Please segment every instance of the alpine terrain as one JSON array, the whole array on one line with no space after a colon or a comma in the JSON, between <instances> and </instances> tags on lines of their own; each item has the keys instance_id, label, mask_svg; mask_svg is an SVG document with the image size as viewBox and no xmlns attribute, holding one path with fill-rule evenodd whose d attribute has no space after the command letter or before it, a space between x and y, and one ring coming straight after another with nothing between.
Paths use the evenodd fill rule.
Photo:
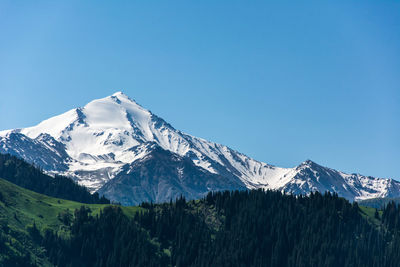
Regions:
<instances>
[{"instance_id":1,"label":"alpine terrain","mask_svg":"<svg viewBox=\"0 0 400 267\"><path fill-rule=\"evenodd\" d=\"M377 178L355 174L348 174L321 166L308 160L293 168L276 167L253 159L228 147L186 134L174 128L161 118L147 110L120 91L110 96L92 101L82 108L77 108L46 120L33 127L0 131L0 152L12 154L40 167L48 173L69 176L90 190L125 205L134 205L144 201L162 202L177 198L181 195L189 199L200 198L210 191L263 188L300 194L307 194L314 191L327 191L336 192L350 201L382 197L400 197L400 183L392 179Z\"/></svg>"}]
</instances>

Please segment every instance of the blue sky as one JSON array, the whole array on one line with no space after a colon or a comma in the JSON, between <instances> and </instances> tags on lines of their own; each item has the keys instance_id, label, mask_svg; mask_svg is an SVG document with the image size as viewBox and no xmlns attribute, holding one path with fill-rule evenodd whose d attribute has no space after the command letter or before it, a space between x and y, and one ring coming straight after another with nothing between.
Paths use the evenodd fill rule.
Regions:
<instances>
[{"instance_id":1,"label":"blue sky","mask_svg":"<svg viewBox=\"0 0 400 267\"><path fill-rule=\"evenodd\" d=\"M276 1L0 1L0 130L34 125L42 120L121 90L142 105L172 124L176 128L196 136L227 145L258 160L285 167L295 166L306 159L311 159L323 165L349 172L400 179L400 1L339 1Z\"/></svg>"}]
</instances>

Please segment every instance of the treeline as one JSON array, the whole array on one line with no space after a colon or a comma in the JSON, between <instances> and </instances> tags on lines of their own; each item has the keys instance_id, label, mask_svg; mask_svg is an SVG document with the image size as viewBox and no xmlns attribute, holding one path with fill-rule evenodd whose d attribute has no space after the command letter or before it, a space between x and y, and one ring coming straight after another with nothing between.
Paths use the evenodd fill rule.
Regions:
<instances>
[{"instance_id":1,"label":"treeline","mask_svg":"<svg viewBox=\"0 0 400 267\"><path fill-rule=\"evenodd\" d=\"M47 249L47 253L50 260L57 266L166 266L168 262L167 256L159 251L159 247L150 239L147 232L140 228L137 224L133 223L124 215L119 207L111 206L101 211L100 216L92 217L88 208L82 207L74 213L74 221L71 227L71 239L62 239L49 230L46 231L41 241L43 246Z\"/></svg>"},{"instance_id":2,"label":"treeline","mask_svg":"<svg viewBox=\"0 0 400 267\"><path fill-rule=\"evenodd\" d=\"M149 203L142 204L142 211L135 214L132 219L128 219L117 206L105 208L98 216L90 216L90 211L84 207L76 211L70 227L72 235L67 240L50 231L46 231L38 242L45 247L49 258L56 266L397 266L400 261L400 208L394 204L386 206L382 216L376 215L381 223L380 227L371 223L362 216L357 203L352 204L334 194L326 194L314 193L307 197L286 195L276 192L260 190L210 193L203 200L187 202L183 197L174 202L156 205Z\"/></svg>"},{"instance_id":3,"label":"treeline","mask_svg":"<svg viewBox=\"0 0 400 267\"><path fill-rule=\"evenodd\" d=\"M108 204L111 202L104 197L99 197L98 193L90 194L85 187L79 185L71 179L67 177L57 175L53 178L45 174L39 169L19 158L6 154L0 154L0 177L19 186L33 191L39 193L54 197L76 201L83 203L93 204L97 203L102 204Z\"/></svg>"}]
</instances>

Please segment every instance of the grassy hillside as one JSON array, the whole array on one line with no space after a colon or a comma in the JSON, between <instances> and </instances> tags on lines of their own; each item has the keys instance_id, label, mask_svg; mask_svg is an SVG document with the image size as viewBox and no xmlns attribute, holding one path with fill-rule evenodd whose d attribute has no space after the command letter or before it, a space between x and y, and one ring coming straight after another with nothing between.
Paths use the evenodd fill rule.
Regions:
<instances>
[{"instance_id":1,"label":"grassy hillside","mask_svg":"<svg viewBox=\"0 0 400 267\"><path fill-rule=\"evenodd\" d=\"M98 214L103 207L110 206L109 204L84 204L72 201L54 198L33 192L15 185L0 178L0 235L6 246L0 250L0 266L5 265L9 266L14 263L7 263L13 256L18 257L24 256L31 259L39 265L48 265L41 248L35 246L29 233L29 229L35 224L39 231L43 233L46 228L56 231L61 235L68 235L68 229L58 217L62 214L68 213L73 214L75 209L79 208L83 205L90 208L92 215ZM134 213L140 209L139 207L121 207L125 215L132 217Z\"/></svg>"},{"instance_id":2,"label":"grassy hillside","mask_svg":"<svg viewBox=\"0 0 400 267\"><path fill-rule=\"evenodd\" d=\"M400 209L390 206L388 210L378 212L373 208L352 204L336 195L315 193L307 197L296 197L269 191L222 192L211 194L200 200L186 202L183 198L174 202L154 205L148 203L140 207L107 208L111 204L85 204L51 197L36 193L0 179L0 266L102 266L106 261L109 266L252 266L396 266L390 264L398 261L400 238ZM82 206L90 209L90 217ZM64 217L70 218L71 223L65 222Z\"/></svg>"},{"instance_id":3,"label":"grassy hillside","mask_svg":"<svg viewBox=\"0 0 400 267\"><path fill-rule=\"evenodd\" d=\"M46 174L40 169L30 164L19 158L6 154L0 154L0 178L1 178L19 186L37 193L43 194L57 198L60 198L90 204L110 204L110 201L104 197L100 197L97 193L92 194L84 187L74 182L71 178L57 175L53 177Z\"/></svg>"},{"instance_id":4,"label":"grassy hillside","mask_svg":"<svg viewBox=\"0 0 400 267\"><path fill-rule=\"evenodd\" d=\"M361 215L365 218L371 223L378 228L383 227L381 219L383 212L382 210L378 210L378 219L375 214L377 210L375 208L364 206L359 206Z\"/></svg>"},{"instance_id":5,"label":"grassy hillside","mask_svg":"<svg viewBox=\"0 0 400 267\"><path fill-rule=\"evenodd\" d=\"M65 266L111 266L308 266L397 266L400 258L397 248L400 243L400 218L400 210L393 207L376 216L374 209L360 207L355 203L351 203L335 194L326 194L314 193L309 196L299 196L285 195L276 191L250 191L217 192L197 201L186 201L182 198L170 203L144 205L148 212L139 213L130 220L121 215L122 211L118 209L106 208L97 219L86 215L84 210L77 213L72 227L70 239L61 240L54 235L44 237L43 242L51 261L60 267Z\"/></svg>"}]
</instances>

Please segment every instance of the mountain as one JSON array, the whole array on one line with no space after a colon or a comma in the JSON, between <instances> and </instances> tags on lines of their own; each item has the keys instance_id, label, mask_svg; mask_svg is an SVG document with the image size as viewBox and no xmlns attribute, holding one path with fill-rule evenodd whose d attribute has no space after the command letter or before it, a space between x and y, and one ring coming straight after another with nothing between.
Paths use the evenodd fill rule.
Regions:
<instances>
[{"instance_id":1,"label":"mountain","mask_svg":"<svg viewBox=\"0 0 400 267\"><path fill-rule=\"evenodd\" d=\"M373 198L392 197L400 196L400 182L391 179L379 178L357 174L348 174L329 168L321 166L310 160L307 160L294 169L292 173L286 174L291 178L284 186L278 189L297 194L302 194L314 191L325 192L325 191L336 192L341 196L349 200L361 200Z\"/></svg>"},{"instance_id":2,"label":"mountain","mask_svg":"<svg viewBox=\"0 0 400 267\"><path fill-rule=\"evenodd\" d=\"M104 195L113 199L118 199L119 202L126 206L139 204L144 201L149 202L166 202L177 197L181 194L189 199L198 199L202 197L209 191L216 191L242 189L247 189L244 185L238 178L228 179L222 176L211 173L202 168L195 165L189 158L180 156L176 154L161 148L157 145L153 144L154 147L151 152L144 157L124 166L121 172L117 174L114 178L103 186L97 191L100 195Z\"/></svg>"},{"instance_id":3,"label":"mountain","mask_svg":"<svg viewBox=\"0 0 400 267\"><path fill-rule=\"evenodd\" d=\"M46 120L33 127L9 130L0 132L0 152L13 154L39 166L49 173L67 175L86 187L92 192L99 191L112 200L136 205L142 201L162 201L182 195L188 198L198 197L211 190L234 189L255 189L260 188L291 192L298 194L305 194L315 191L333 191L350 200L355 200L382 197L400 197L400 183L394 180L364 176L357 174L348 174L321 166L308 160L293 168L281 168L257 161L228 147L186 134L174 128L168 123L140 105L120 91L110 96L92 101L83 107L74 109Z\"/></svg>"}]
</instances>

